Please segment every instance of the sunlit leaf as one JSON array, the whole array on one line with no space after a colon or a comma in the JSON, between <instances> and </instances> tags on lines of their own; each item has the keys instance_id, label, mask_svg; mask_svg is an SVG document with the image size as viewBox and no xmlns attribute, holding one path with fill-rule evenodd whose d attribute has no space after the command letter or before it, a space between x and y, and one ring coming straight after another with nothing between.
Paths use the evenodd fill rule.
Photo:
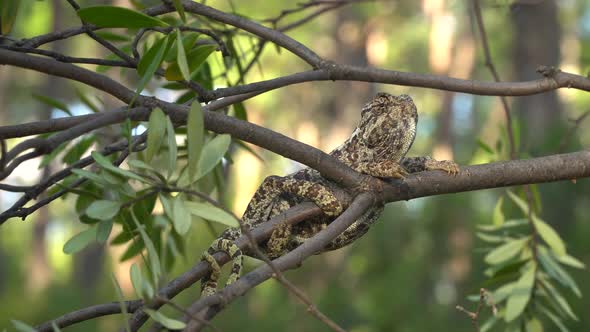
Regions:
<instances>
[{"instance_id":1,"label":"sunlit leaf","mask_svg":"<svg viewBox=\"0 0 590 332\"><path fill-rule=\"evenodd\" d=\"M505 244L496 248L486 255L484 259L486 263L491 265L500 263L512 258L518 254L523 248L529 239L528 237L515 240L511 240Z\"/></svg>"},{"instance_id":2,"label":"sunlit leaf","mask_svg":"<svg viewBox=\"0 0 590 332\"><path fill-rule=\"evenodd\" d=\"M574 257L566 254L566 255L556 257L559 262L568 266L580 269L584 269L586 267L585 264Z\"/></svg>"},{"instance_id":3,"label":"sunlit leaf","mask_svg":"<svg viewBox=\"0 0 590 332\"><path fill-rule=\"evenodd\" d=\"M519 227L521 226L528 225L529 221L525 218L520 218L522 219L513 219L505 221L501 226L482 224L477 225L476 227L484 231L490 231L505 230L511 228Z\"/></svg>"},{"instance_id":4,"label":"sunlit leaf","mask_svg":"<svg viewBox=\"0 0 590 332\"><path fill-rule=\"evenodd\" d=\"M148 314L151 318L159 323L166 328L174 330L181 330L185 328L186 324L183 322L173 319L167 317L163 314L161 312L150 309L144 308L143 311Z\"/></svg>"},{"instance_id":5,"label":"sunlit leaf","mask_svg":"<svg viewBox=\"0 0 590 332\"><path fill-rule=\"evenodd\" d=\"M188 171L189 179L194 179L199 171L199 160L203 146L204 132L204 128L203 111L200 104L196 101L192 103L188 116L187 123L187 132L188 166Z\"/></svg>"},{"instance_id":6,"label":"sunlit leaf","mask_svg":"<svg viewBox=\"0 0 590 332\"><path fill-rule=\"evenodd\" d=\"M542 332L544 331L543 326L539 320L536 317L532 317L526 322L525 327L526 331L529 332Z\"/></svg>"},{"instance_id":7,"label":"sunlit leaf","mask_svg":"<svg viewBox=\"0 0 590 332\"><path fill-rule=\"evenodd\" d=\"M541 238L545 241L558 256L566 255L566 250L564 242L553 228L535 215L533 213L532 218L533 222L536 229Z\"/></svg>"},{"instance_id":8,"label":"sunlit leaf","mask_svg":"<svg viewBox=\"0 0 590 332\"><path fill-rule=\"evenodd\" d=\"M86 247L91 243L95 241L96 237L96 227L91 227L77 234L71 238L64 244L63 248L63 252L68 255L78 252Z\"/></svg>"},{"instance_id":9,"label":"sunlit leaf","mask_svg":"<svg viewBox=\"0 0 590 332\"><path fill-rule=\"evenodd\" d=\"M530 264L525 270L519 279L515 284L509 297L508 298L506 306L506 312L504 318L506 322L510 322L519 317L525 309L530 299L533 286L535 282L535 275L536 269L534 264Z\"/></svg>"},{"instance_id":10,"label":"sunlit leaf","mask_svg":"<svg viewBox=\"0 0 590 332\"><path fill-rule=\"evenodd\" d=\"M558 281L564 286L570 288L580 298L582 294L573 278L555 261L551 254L544 246L540 246L538 252L538 257L541 264L545 269L547 273Z\"/></svg>"},{"instance_id":11,"label":"sunlit leaf","mask_svg":"<svg viewBox=\"0 0 590 332\"><path fill-rule=\"evenodd\" d=\"M150 162L153 158L159 151L163 141L166 130L166 116L164 112L158 107L153 109L150 115L148 124L146 157L145 158L147 162Z\"/></svg>"},{"instance_id":12,"label":"sunlit leaf","mask_svg":"<svg viewBox=\"0 0 590 332\"><path fill-rule=\"evenodd\" d=\"M210 172L221 160L227 151L230 145L231 141L231 136L228 134L223 134L217 136L207 143L204 147L201 154L199 161L199 170L198 174L197 179L200 178Z\"/></svg>"},{"instance_id":13,"label":"sunlit leaf","mask_svg":"<svg viewBox=\"0 0 590 332\"><path fill-rule=\"evenodd\" d=\"M164 27L169 25L161 20L127 8L111 6L90 6L92 7L81 8L77 13L82 20L100 27L111 28L144 28L161 26Z\"/></svg>"},{"instance_id":14,"label":"sunlit leaf","mask_svg":"<svg viewBox=\"0 0 590 332\"><path fill-rule=\"evenodd\" d=\"M219 208L208 203L195 202L187 201L185 205L191 213L204 219L221 223L227 226L234 227L240 226L239 225L235 217L230 214L222 209Z\"/></svg>"},{"instance_id":15,"label":"sunlit leaf","mask_svg":"<svg viewBox=\"0 0 590 332\"><path fill-rule=\"evenodd\" d=\"M86 210L85 214L92 218L102 220L106 220L114 218L118 213L120 209L121 205L120 203L115 201L109 200L97 200L92 203Z\"/></svg>"},{"instance_id":16,"label":"sunlit leaf","mask_svg":"<svg viewBox=\"0 0 590 332\"><path fill-rule=\"evenodd\" d=\"M82 169L72 169L72 173L88 179L92 181L93 183L105 186L105 185L109 184L101 177L95 173Z\"/></svg>"}]
</instances>

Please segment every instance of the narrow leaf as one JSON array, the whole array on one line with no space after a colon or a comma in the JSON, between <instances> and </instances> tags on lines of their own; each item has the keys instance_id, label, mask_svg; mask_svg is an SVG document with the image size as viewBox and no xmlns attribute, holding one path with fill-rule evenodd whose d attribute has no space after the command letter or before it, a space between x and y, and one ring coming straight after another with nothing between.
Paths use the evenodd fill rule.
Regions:
<instances>
[{"instance_id":1,"label":"narrow leaf","mask_svg":"<svg viewBox=\"0 0 590 332\"><path fill-rule=\"evenodd\" d=\"M486 263L491 265L498 264L507 260L517 255L521 251L528 240L528 238L523 238L515 240L511 240L505 244L496 248L486 255L484 259Z\"/></svg>"},{"instance_id":2,"label":"narrow leaf","mask_svg":"<svg viewBox=\"0 0 590 332\"><path fill-rule=\"evenodd\" d=\"M130 276L133 287L137 296L141 298L145 297L144 296L143 292L143 276L140 268L137 263L133 263L130 269Z\"/></svg>"},{"instance_id":3,"label":"narrow leaf","mask_svg":"<svg viewBox=\"0 0 590 332\"><path fill-rule=\"evenodd\" d=\"M148 314L151 318L159 323L163 326L168 329L177 330L181 330L185 328L186 324L183 322L173 319L167 317L162 313L161 312L150 309L145 308L143 311Z\"/></svg>"},{"instance_id":4,"label":"narrow leaf","mask_svg":"<svg viewBox=\"0 0 590 332\"><path fill-rule=\"evenodd\" d=\"M189 209L190 213L205 219L220 223L231 227L235 227L239 226L238 222L234 216L223 210L208 203L195 202L187 201L184 205Z\"/></svg>"},{"instance_id":5,"label":"narrow leaf","mask_svg":"<svg viewBox=\"0 0 590 332\"><path fill-rule=\"evenodd\" d=\"M100 222L97 226L96 237L96 241L99 243L104 243L108 238L112 230L113 223L113 219L107 219L109 220L104 220Z\"/></svg>"},{"instance_id":6,"label":"narrow leaf","mask_svg":"<svg viewBox=\"0 0 590 332\"><path fill-rule=\"evenodd\" d=\"M169 117L167 117L166 120L167 131L168 149L168 177L170 178L176 170L176 166L178 154L178 149L176 141L176 134L172 123Z\"/></svg>"},{"instance_id":7,"label":"narrow leaf","mask_svg":"<svg viewBox=\"0 0 590 332\"><path fill-rule=\"evenodd\" d=\"M191 106L188 117L187 124L187 137L188 161L189 179L191 180L195 178L198 172L199 160L203 144L204 132L204 128L203 111L200 104L195 101Z\"/></svg>"},{"instance_id":8,"label":"narrow leaf","mask_svg":"<svg viewBox=\"0 0 590 332\"><path fill-rule=\"evenodd\" d=\"M115 288L116 294L117 294L117 298L119 302L124 323L125 330L126 332L130 332L131 331L129 323L129 321L127 318L128 314L127 305L126 305L124 296L121 288L114 274L111 274L111 279Z\"/></svg>"},{"instance_id":9,"label":"narrow leaf","mask_svg":"<svg viewBox=\"0 0 590 332\"><path fill-rule=\"evenodd\" d=\"M150 114L148 128L147 138L146 161L150 162L153 158L159 151L164 138L165 133L166 129L166 116L164 112L157 106Z\"/></svg>"},{"instance_id":10,"label":"narrow leaf","mask_svg":"<svg viewBox=\"0 0 590 332\"><path fill-rule=\"evenodd\" d=\"M181 3L181 0L173 0L173 3L176 10L179 14L183 22L186 23L186 17L185 13L184 8Z\"/></svg>"},{"instance_id":11,"label":"narrow leaf","mask_svg":"<svg viewBox=\"0 0 590 332\"><path fill-rule=\"evenodd\" d=\"M152 272L153 280L154 282L158 282L162 271L157 251L152 241L147 234L142 226L137 219L132 210L131 215L133 220L135 224L140 233L146 248L148 252L148 257L150 264L150 268Z\"/></svg>"},{"instance_id":12,"label":"narrow leaf","mask_svg":"<svg viewBox=\"0 0 590 332\"><path fill-rule=\"evenodd\" d=\"M493 212L493 224L496 226L502 226L504 222L505 219L502 210L503 197L500 197L497 202Z\"/></svg>"},{"instance_id":13,"label":"narrow leaf","mask_svg":"<svg viewBox=\"0 0 590 332\"><path fill-rule=\"evenodd\" d=\"M31 326L21 321L11 319L11 322L12 324L15 328L16 329L21 332L36 332L37 330Z\"/></svg>"},{"instance_id":14,"label":"narrow leaf","mask_svg":"<svg viewBox=\"0 0 590 332\"><path fill-rule=\"evenodd\" d=\"M177 43L176 41L177 51L177 63L183 78L186 81L191 81L189 68L184 47L182 36L180 29L176 29Z\"/></svg>"},{"instance_id":15,"label":"narrow leaf","mask_svg":"<svg viewBox=\"0 0 590 332\"><path fill-rule=\"evenodd\" d=\"M521 276L514 286L507 302L505 317L506 322L511 322L522 314L530 300L532 288L535 282L535 275L536 269L534 264L530 264Z\"/></svg>"},{"instance_id":16,"label":"narrow leaf","mask_svg":"<svg viewBox=\"0 0 590 332\"><path fill-rule=\"evenodd\" d=\"M191 75L202 65L212 52L216 50L217 46L215 45L201 45L188 52L187 57L189 71ZM166 68L165 74L165 78L170 81L177 81L183 78L182 74L180 70L178 62L175 62Z\"/></svg>"},{"instance_id":17,"label":"narrow leaf","mask_svg":"<svg viewBox=\"0 0 590 332\"><path fill-rule=\"evenodd\" d=\"M228 134L223 134L217 136L207 143L203 149L199 162L199 170L198 174L197 179L200 178L210 172L221 160L227 151L230 145L231 141L231 136Z\"/></svg>"},{"instance_id":18,"label":"narrow leaf","mask_svg":"<svg viewBox=\"0 0 590 332\"><path fill-rule=\"evenodd\" d=\"M111 28L144 28L161 26L164 27L169 25L165 22L155 17L148 16L142 13L127 8L111 6L92 6L78 10L78 16L84 21L100 27Z\"/></svg>"},{"instance_id":19,"label":"narrow leaf","mask_svg":"<svg viewBox=\"0 0 590 332\"><path fill-rule=\"evenodd\" d=\"M585 269L585 264L574 257L566 254L566 255L561 256L557 256L557 260L561 263L569 266L572 267L580 269Z\"/></svg>"},{"instance_id":20,"label":"narrow leaf","mask_svg":"<svg viewBox=\"0 0 590 332\"><path fill-rule=\"evenodd\" d=\"M92 203L86 210L86 215L92 218L102 220L108 220L114 218L118 213L120 209L121 204L118 202L110 200L97 200Z\"/></svg>"},{"instance_id":21,"label":"narrow leaf","mask_svg":"<svg viewBox=\"0 0 590 332\"><path fill-rule=\"evenodd\" d=\"M94 135L87 137L82 139L77 143L66 153L62 159L62 161L68 165L70 165L80 160L83 154L85 154L95 141L95 137Z\"/></svg>"},{"instance_id":22,"label":"narrow leaf","mask_svg":"<svg viewBox=\"0 0 590 332\"><path fill-rule=\"evenodd\" d=\"M137 83L137 87L135 93L137 96L142 91L158 69L162 61L164 56L170 45L170 35L161 40L161 42L157 44L157 48L155 48L153 52L149 52L144 55L141 60L138 66L138 69L141 67L146 69L143 69L143 73L140 73L141 77L139 82ZM139 69L137 72L141 72Z\"/></svg>"},{"instance_id":23,"label":"narrow leaf","mask_svg":"<svg viewBox=\"0 0 590 332\"><path fill-rule=\"evenodd\" d=\"M97 151L92 151L91 155L96 162L100 166L104 169L118 175L122 176L126 178L134 179L145 183L150 184L150 181L134 173L127 170L122 169L113 165L111 161Z\"/></svg>"},{"instance_id":24,"label":"narrow leaf","mask_svg":"<svg viewBox=\"0 0 590 332\"><path fill-rule=\"evenodd\" d=\"M553 228L535 215L534 213L532 216L533 223L538 233L541 237L551 248L558 256L566 255L566 250L564 242Z\"/></svg>"},{"instance_id":25,"label":"narrow leaf","mask_svg":"<svg viewBox=\"0 0 590 332\"><path fill-rule=\"evenodd\" d=\"M36 99L45 104L57 109L61 110L70 116L72 116L72 113L65 103L64 103L53 98L37 94L33 94L32 96Z\"/></svg>"},{"instance_id":26,"label":"narrow leaf","mask_svg":"<svg viewBox=\"0 0 590 332\"><path fill-rule=\"evenodd\" d=\"M91 227L77 234L71 238L64 244L63 248L63 252L69 255L78 252L83 249L95 240L96 236L96 227Z\"/></svg>"},{"instance_id":27,"label":"narrow leaf","mask_svg":"<svg viewBox=\"0 0 590 332\"><path fill-rule=\"evenodd\" d=\"M173 200L173 222L174 228L181 236L187 233L190 227L191 223L191 216L189 211L185 205L184 201L179 194Z\"/></svg>"},{"instance_id":28,"label":"narrow leaf","mask_svg":"<svg viewBox=\"0 0 590 332\"><path fill-rule=\"evenodd\" d=\"M528 215L529 213L529 207L527 203L522 199L518 196L512 192L508 190L507 193L508 195L515 204L520 208L524 215Z\"/></svg>"}]
</instances>

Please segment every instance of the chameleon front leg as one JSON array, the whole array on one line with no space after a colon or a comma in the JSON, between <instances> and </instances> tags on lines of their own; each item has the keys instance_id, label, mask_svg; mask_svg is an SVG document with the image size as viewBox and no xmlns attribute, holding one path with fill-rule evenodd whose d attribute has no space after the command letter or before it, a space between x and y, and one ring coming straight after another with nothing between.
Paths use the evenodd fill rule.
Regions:
<instances>
[{"instance_id":1,"label":"chameleon front leg","mask_svg":"<svg viewBox=\"0 0 590 332\"><path fill-rule=\"evenodd\" d=\"M451 175L455 175L460 172L459 165L452 161L446 160L439 161L427 156L422 157L407 157L402 159L400 163L407 172L412 173L420 172L428 170L442 170L446 172Z\"/></svg>"}]
</instances>

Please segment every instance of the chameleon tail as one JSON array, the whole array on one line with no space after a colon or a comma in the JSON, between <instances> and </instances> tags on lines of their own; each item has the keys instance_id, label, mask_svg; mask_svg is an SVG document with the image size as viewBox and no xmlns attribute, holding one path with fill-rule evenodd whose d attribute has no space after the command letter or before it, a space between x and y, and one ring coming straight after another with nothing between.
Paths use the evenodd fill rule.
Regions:
<instances>
[{"instance_id":1,"label":"chameleon tail","mask_svg":"<svg viewBox=\"0 0 590 332\"><path fill-rule=\"evenodd\" d=\"M211 273L202 278L201 283L201 296L204 297L215 294L217 290L217 286L220 275L220 267L212 255L218 251L222 251L228 254L231 258L233 262L231 272L226 283L227 286L239 279L243 263L243 258L242 251L230 240L221 238L214 241L207 251L203 253L202 259L208 262L211 267Z\"/></svg>"}]
</instances>

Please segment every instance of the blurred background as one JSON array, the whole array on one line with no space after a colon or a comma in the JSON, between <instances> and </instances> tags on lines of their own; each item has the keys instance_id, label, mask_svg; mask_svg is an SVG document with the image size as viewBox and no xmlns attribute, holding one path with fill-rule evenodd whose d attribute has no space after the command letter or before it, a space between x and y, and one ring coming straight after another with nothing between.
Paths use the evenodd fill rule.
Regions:
<instances>
[{"instance_id":1,"label":"blurred background","mask_svg":"<svg viewBox=\"0 0 590 332\"><path fill-rule=\"evenodd\" d=\"M497 189L427 198L389 204L380 221L364 237L348 247L308 259L301 268L285 275L311 297L321 311L350 331L475 331L467 317L454 308L458 304L474 309L476 305L465 298L478 292L484 280L483 243L475 237L475 225L492 223L492 211L503 189ZM360 116L360 109L377 91L411 95L419 110L418 135L409 155L431 155L437 159L451 159L464 166L508 159L505 118L499 98L407 87L351 82L311 82L275 90L245 102L249 120L330 152L350 135ZM493 80L485 64L470 1L423 0L370 2L346 6L323 15L287 33L326 58L339 63L481 80ZM11 330L10 319L18 319L33 325L82 307L117 300L110 276L113 272L129 300L135 297L128 275L131 261L118 262L124 247L95 245L71 257L62 252L63 243L82 229L73 206L73 197L55 202L23 221L11 219L0 230L0 328ZM482 1L483 18L488 34L492 58L503 80L521 81L539 78L536 68L542 64L585 75L590 65L590 1ZM519 158L582 150L590 141L590 120L575 122L589 110L590 94L575 90L563 89L541 95L507 99L514 112ZM119 105L89 88L29 71L5 66L0 69L0 125L10 125L64 115L33 98L32 94L46 95L64 101L77 114L89 113L76 96L76 88L103 100L107 109ZM299 331L326 330L322 324L306 313L306 308L275 281L269 280L235 302L212 322L222 330ZM590 181L581 178L577 183L567 182L539 185L543 218L559 231L571 255L590 265L590 226L589 217ZM254 147L263 161L242 149L236 150L228 174L229 189L220 199L240 217L261 179L270 174L284 175L299 169L301 165ZM21 39L80 24L66 1L43 1L23 0L12 36ZM247 76L247 83L310 69L307 65L286 51L266 46L259 64ZM297 7L283 2L210 0L207 5L261 20L278 16L282 10ZM571 271L585 296L581 299L564 292L581 321L567 324L572 331L590 331L590 278L587 270ZM214 236L205 225L194 225L187 241L188 256L177 260L171 279L195 264ZM53 50L74 56L105 56L105 50L83 35L53 45ZM37 161L23 164L6 183L32 184L63 166L53 163L41 169ZM121 316L108 316L71 327L70 331L108 331L123 325ZM198 296L199 286L178 296L175 302L187 305ZM19 197L12 193L0 192L0 206L4 211ZM78 1L82 6L98 3L131 6L127 0L110 1ZM517 215L516 208L505 204L506 216ZM281 22L285 24L305 16L296 13ZM152 87L150 92L166 99L166 92ZM126 82L117 69L106 74ZM259 261L246 260L247 270L259 265ZM544 330L557 331L549 322ZM483 145L491 147L494 153L487 152Z\"/></svg>"}]
</instances>

